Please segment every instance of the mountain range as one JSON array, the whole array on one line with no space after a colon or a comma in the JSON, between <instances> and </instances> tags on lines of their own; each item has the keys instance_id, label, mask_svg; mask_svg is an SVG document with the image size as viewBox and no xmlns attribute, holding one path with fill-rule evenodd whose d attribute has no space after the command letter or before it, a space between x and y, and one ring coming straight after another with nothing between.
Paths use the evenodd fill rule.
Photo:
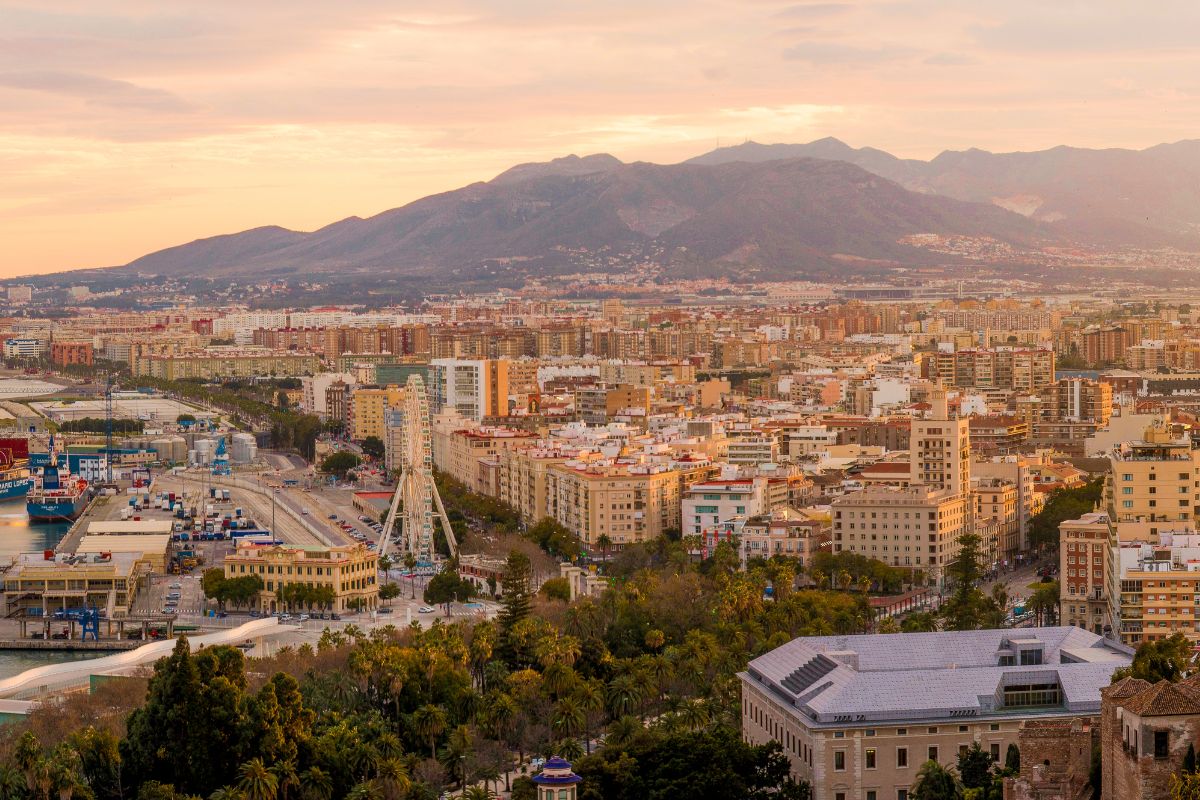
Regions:
<instances>
[{"instance_id":1,"label":"mountain range","mask_svg":"<svg viewBox=\"0 0 1200 800\"><path fill-rule=\"evenodd\" d=\"M222 277L313 275L478 276L516 271L528 274L655 262L670 272L740 275L750 270L766 275L833 274L862 265L917 265L962 260L905 243L906 237L922 233L996 240L1019 254L1048 245L1200 248L1200 141L1186 141L1142 150L1057 148L1038 152L993 154L980 150L946 151L929 161L901 159L874 148L854 148L830 137L806 144L745 144L717 149L679 164L624 163L610 155L569 156L544 163L516 165L489 181L434 195L365 219L352 216L310 233L270 226L199 240L143 256L125 267L144 273Z\"/></svg>"}]
</instances>

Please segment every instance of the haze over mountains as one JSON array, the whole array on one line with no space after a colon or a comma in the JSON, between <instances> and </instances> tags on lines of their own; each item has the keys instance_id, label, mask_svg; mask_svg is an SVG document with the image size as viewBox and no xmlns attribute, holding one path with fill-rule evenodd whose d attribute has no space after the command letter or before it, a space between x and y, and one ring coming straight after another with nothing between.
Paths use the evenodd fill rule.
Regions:
<instances>
[{"instance_id":1,"label":"haze over mountains","mask_svg":"<svg viewBox=\"0 0 1200 800\"><path fill-rule=\"evenodd\" d=\"M926 264L954 259L900 242L914 233L991 238L1023 250L1051 244L1200 248L1200 140L1161 145L1141 151L1058 148L1032 153L945 152L928 162L899 158L872 148L854 149L833 138L804 144L761 145L753 142L718 149L677 165L625 164L605 153L515 166L492 180L433 195L365 219L351 217L308 234L271 226L197 241L147 255L126 266L145 273L234 277L295 274L348 275L361 271L399 275L445 274L447 269L471 277L497 269L535 273L577 268L598 256L633 265L649 258L671 270L739 275L751 266L764 275L836 273L858 264Z\"/></svg>"}]
</instances>

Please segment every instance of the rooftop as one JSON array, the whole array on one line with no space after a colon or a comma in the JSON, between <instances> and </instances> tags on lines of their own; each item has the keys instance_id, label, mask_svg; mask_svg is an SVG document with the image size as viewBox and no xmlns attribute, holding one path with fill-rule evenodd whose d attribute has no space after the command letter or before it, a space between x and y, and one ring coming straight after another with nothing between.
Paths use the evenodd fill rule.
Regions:
<instances>
[{"instance_id":1,"label":"rooftop","mask_svg":"<svg viewBox=\"0 0 1200 800\"><path fill-rule=\"evenodd\" d=\"M1108 685L1115 669L1130 664L1133 650L1073 626L1040 628L799 638L752 661L742 679L758 685L802 714L810 726L887 720L908 721L1029 715L1032 710L1042 714L1095 713L1100 709L1100 688ZM1013 693L1030 685L1057 686L1057 702L1016 706ZM1020 665L1024 652L1041 651L1036 663ZM930 685L939 687L935 696L929 692Z\"/></svg>"}]
</instances>

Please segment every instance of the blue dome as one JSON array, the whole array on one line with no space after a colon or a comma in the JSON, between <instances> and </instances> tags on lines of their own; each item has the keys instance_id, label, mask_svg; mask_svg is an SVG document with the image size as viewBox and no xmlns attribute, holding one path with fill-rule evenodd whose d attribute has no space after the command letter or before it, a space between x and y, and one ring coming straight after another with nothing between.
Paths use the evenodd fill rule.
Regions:
<instances>
[{"instance_id":1,"label":"blue dome","mask_svg":"<svg viewBox=\"0 0 1200 800\"><path fill-rule=\"evenodd\" d=\"M582 778L571 771L571 764L559 756L553 756L544 763L541 772L532 778L533 782L540 785L561 786L573 785L581 782Z\"/></svg>"}]
</instances>

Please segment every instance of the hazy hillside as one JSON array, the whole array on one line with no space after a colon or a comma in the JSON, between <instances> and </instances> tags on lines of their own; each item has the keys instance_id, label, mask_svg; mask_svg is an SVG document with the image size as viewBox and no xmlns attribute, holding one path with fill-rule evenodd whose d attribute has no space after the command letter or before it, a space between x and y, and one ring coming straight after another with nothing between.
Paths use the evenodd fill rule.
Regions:
<instances>
[{"instance_id":1,"label":"hazy hillside","mask_svg":"<svg viewBox=\"0 0 1200 800\"><path fill-rule=\"evenodd\" d=\"M255 275L265 272L369 270L399 274L419 274L457 267L467 271L486 262L516 259L538 269L569 261L568 251L618 251L651 247L672 263L754 265L776 273L861 259L927 263L932 254L897 243L900 238L917 232L991 237L1015 244L1031 244L1049 236L1043 226L994 206L917 193L846 162L805 158L750 163L624 164L607 155L519 166L490 181L425 198L367 219L349 218L308 234L267 227L195 242L144 256L128 266L142 271L169 274Z\"/></svg>"}]
</instances>

